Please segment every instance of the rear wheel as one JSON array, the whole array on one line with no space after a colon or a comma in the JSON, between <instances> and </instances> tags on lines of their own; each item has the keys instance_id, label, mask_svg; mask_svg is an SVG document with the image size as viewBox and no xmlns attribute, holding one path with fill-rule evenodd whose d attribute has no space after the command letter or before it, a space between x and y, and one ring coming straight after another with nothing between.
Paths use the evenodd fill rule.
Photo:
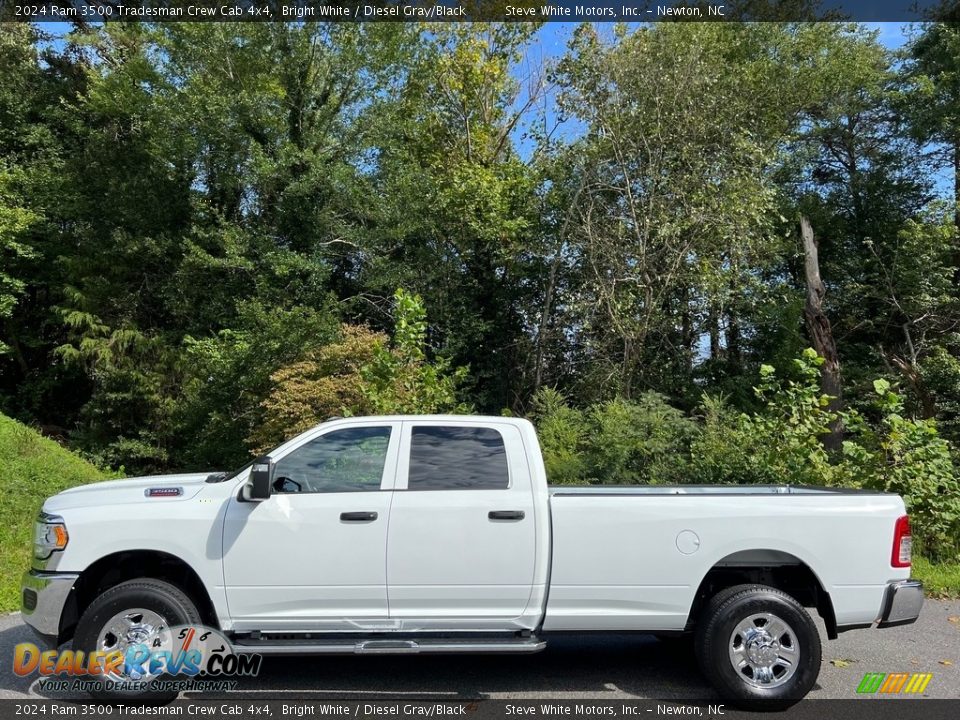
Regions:
<instances>
[{"instance_id":1,"label":"rear wheel","mask_svg":"<svg viewBox=\"0 0 960 720\"><path fill-rule=\"evenodd\" d=\"M73 643L75 650L125 653L128 647L142 644L149 648L167 639L171 627L200 624L200 615L190 598L178 588L166 582L149 578L142 578L122 583L106 591L92 602L79 620ZM117 685L145 684L156 678L133 669L128 672L124 669L99 678L105 682L115 684L113 688L106 687L89 692L96 699L114 702L164 703L176 699L176 692L156 692L148 690L117 689Z\"/></svg>"},{"instance_id":2,"label":"rear wheel","mask_svg":"<svg viewBox=\"0 0 960 720\"><path fill-rule=\"evenodd\" d=\"M698 625L696 635L696 654L703 673L720 695L734 704L767 709L780 709L791 705L806 695L816 682L821 664L821 647L819 634L813 619L797 601L782 591L764 585L740 585L720 592L710 601Z\"/></svg>"}]
</instances>

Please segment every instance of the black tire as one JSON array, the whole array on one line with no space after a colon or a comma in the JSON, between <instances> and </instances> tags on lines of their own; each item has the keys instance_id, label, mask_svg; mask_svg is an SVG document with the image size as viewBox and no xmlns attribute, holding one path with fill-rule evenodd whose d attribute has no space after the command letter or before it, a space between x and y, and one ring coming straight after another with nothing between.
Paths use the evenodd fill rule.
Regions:
<instances>
[{"instance_id":1,"label":"black tire","mask_svg":"<svg viewBox=\"0 0 960 720\"><path fill-rule=\"evenodd\" d=\"M780 590L762 585L751 584L732 587L719 592L708 603L699 620L695 635L695 652L703 674L718 693L731 704L750 709L771 710L785 709L803 698L813 687L819 674L821 662L821 644L818 629L808 612L793 598ZM747 649L752 647L737 630L745 623L762 631L768 621L762 617L747 623L750 618L768 614L785 623L789 631L776 636L777 644L771 649L764 648L761 640L755 651L777 654L777 647L793 660L788 668L779 660L763 660L756 663L773 669L773 679L764 678L762 667L754 677L754 668L750 664L738 671L731 659L731 647L745 658L749 657Z\"/></svg>"},{"instance_id":2,"label":"black tire","mask_svg":"<svg viewBox=\"0 0 960 720\"><path fill-rule=\"evenodd\" d=\"M167 582L149 578L140 578L119 584L103 593L90 604L79 620L73 641L73 649L88 652L96 649L99 635L105 624L117 614L131 608L140 608L152 610L164 618L169 626L182 625L200 625L201 618L193 602L182 590ZM164 704L176 699L177 692L145 692L139 693L96 690L89 692L95 699L108 702Z\"/></svg>"}]
</instances>

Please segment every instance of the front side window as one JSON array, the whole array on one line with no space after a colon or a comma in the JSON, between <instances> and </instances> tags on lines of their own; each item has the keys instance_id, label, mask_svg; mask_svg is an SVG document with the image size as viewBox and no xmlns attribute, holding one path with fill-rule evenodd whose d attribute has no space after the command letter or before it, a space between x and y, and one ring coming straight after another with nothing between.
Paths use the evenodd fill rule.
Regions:
<instances>
[{"instance_id":1,"label":"front side window","mask_svg":"<svg viewBox=\"0 0 960 720\"><path fill-rule=\"evenodd\" d=\"M277 493L323 493L373 491L380 489L387 452L391 435L391 427L360 427L332 431L314 439L293 451L276 463L273 476L273 491Z\"/></svg>"},{"instance_id":2,"label":"front side window","mask_svg":"<svg viewBox=\"0 0 960 720\"><path fill-rule=\"evenodd\" d=\"M412 431L408 490L499 489L507 489L509 485L509 473L504 442L500 433L492 428L470 427L414 427Z\"/></svg>"}]
</instances>

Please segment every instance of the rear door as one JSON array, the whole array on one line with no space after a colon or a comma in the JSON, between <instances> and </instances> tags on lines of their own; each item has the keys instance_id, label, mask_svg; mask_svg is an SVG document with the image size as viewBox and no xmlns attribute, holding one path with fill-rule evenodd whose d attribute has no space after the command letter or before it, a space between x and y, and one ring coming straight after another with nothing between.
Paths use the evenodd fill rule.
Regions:
<instances>
[{"instance_id":1,"label":"rear door","mask_svg":"<svg viewBox=\"0 0 960 720\"><path fill-rule=\"evenodd\" d=\"M533 588L537 549L537 530L531 481L519 428L508 423L473 423L466 421L404 421L402 429L396 488L392 500L387 546L387 583L391 620L399 620L402 630L461 629L518 629L536 621L525 615Z\"/></svg>"}]
</instances>

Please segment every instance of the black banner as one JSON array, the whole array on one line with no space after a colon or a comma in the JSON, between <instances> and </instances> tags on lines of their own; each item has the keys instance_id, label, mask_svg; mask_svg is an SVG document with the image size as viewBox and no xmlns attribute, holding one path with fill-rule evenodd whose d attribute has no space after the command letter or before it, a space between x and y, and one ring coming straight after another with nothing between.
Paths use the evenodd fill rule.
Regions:
<instances>
[{"instance_id":1,"label":"black banner","mask_svg":"<svg viewBox=\"0 0 960 720\"><path fill-rule=\"evenodd\" d=\"M592 2L513 0L195 0L57 0L50 1L0 0L0 20L38 22L232 21L237 22L295 22L318 21L375 22L448 22L452 21L561 22L764 21L810 21L907 22L946 19L960 22L960 3L956 0L677 0L596 0Z\"/></svg>"},{"instance_id":2,"label":"black banner","mask_svg":"<svg viewBox=\"0 0 960 720\"><path fill-rule=\"evenodd\" d=\"M293 697L278 700L246 696L241 692L234 698L215 700L178 700L168 705L107 704L95 702L71 702L42 699L0 700L0 720L33 717L147 718L171 717L246 720L261 718L292 719L325 717L370 720L378 718L403 720L461 718L472 720L490 720L504 718L527 718L534 720L565 718L586 720L607 719L679 717L712 718L719 720L756 720L764 715L734 708L719 701L689 702L621 699L547 700L432 700L414 699L376 700L364 699L318 700ZM960 700L918 700L866 698L858 700L804 700L786 710L766 716L784 720L820 720L836 718L847 720L953 720L960 715Z\"/></svg>"}]
</instances>

